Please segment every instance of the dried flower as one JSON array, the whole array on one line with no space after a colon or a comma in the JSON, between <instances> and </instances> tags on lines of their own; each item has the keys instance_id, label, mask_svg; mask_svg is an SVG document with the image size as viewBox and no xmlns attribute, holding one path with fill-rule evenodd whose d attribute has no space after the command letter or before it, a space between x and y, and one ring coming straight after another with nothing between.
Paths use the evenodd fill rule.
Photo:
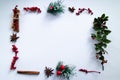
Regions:
<instances>
[{"instance_id":1,"label":"dried flower","mask_svg":"<svg viewBox=\"0 0 120 80\"><path fill-rule=\"evenodd\" d=\"M73 13L75 9L74 7L68 7L68 10Z\"/></svg>"},{"instance_id":2,"label":"dried flower","mask_svg":"<svg viewBox=\"0 0 120 80\"><path fill-rule=\"evenodd\" d=\"M11 36L11 42L16 42L19 37L16 36L18 35L13 33Z\"/></svg>"},{"instance_id":3,"label":"dried flower","mask_svg":"<svg viewBox=\"0 0 120 80\"><path fill-rule=\"evenodd\" d=\"M45 68L45 74L47 77L48 78L50 76L54 74L54 72L53 74L54 69L46 67Z\"/></svg>"}]
</instances>

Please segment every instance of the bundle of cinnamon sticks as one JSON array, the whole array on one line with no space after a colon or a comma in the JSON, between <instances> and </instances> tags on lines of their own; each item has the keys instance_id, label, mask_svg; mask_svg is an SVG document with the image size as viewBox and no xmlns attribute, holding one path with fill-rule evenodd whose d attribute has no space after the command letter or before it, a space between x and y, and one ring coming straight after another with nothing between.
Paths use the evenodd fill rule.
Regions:
<instances>
[{"instance_id":1,"label":"bundle of cinnamon sticks","mask_svg":"<svg viewBox=\"0 0 120 80\"><path fill-rule=\"evenodd\" d=\"M20 10L16 8L18 7L17 4L13 10L13 14L14 12L13 16L13 20L12 27L13 31L18 32L19 32L19 18Z\"/></svg>"}]
</instances>

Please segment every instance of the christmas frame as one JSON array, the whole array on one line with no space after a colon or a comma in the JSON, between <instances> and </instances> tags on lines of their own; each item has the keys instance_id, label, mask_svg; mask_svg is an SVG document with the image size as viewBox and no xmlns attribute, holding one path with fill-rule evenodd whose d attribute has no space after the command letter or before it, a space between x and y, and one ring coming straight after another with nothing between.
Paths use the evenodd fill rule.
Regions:
<instances>
[{"instance_id":1,"label":"christmas frame","mask_svg":"<svg viewBox=\"0 0 120 80\"><path fill-rule=\"evenodd\" d=\"M14 66L15 65L15 63L18 58L17 56L17 53L18 53L18 48L15 45L12 45L12 51L15 52L15 57L13 57L13 60L11 64L11 70L16 69L16 67ZM101 20L102 19L103 21L100 22L103 24L101 26L104 27L102 29L105 28L105 29L109 29L106 27L106 22L108 20L108 17L107 16L105 16L105 14L102 15L101 17L98 17L98 22L99 22L99 19ZM16 26L16 24L19 24L19 22L18 22L18 16L19 16L19 13L20 11L17 9L17 6L15 7L14 10L13 10L15 14L17 13L17 18L13 18L13 23L16 23L15 25ZM20 37L17 37L17 35L13 33L13 35L11 35L11 41L16 42L16 40ZM102 63L101 62L102 66L103 66L104 63L106 63L106 60L104 60L103 56L102 56L102 59L101 59L101 57L98 56L98 52L96 56L100 60L102 60ZM92 39L97 39L99 41L99 39L97 37L99 37L97 36L98 34L93 34L91 35ZM15 33L17 32L18 33L19 32L19 28L12 27L14 32L15 31ZM95 28L97 24L97 19L95 18L95 20L94 20L94 28L93 29L97 30L97 29L95 29ZM106 32L104 32L106 34L106 37L112 31L108 30ZM85 70L85 69L81 69L79 71L82 71L88 73L89 71ZM18 73L28 73L28 72L21 72L21 71L18 71ZM110 43L110 40L107 40L107 42L105 41L106 43ZM58 75L60 75L60 73L57 72ZM17 21L14 21L15 19L17 19ZM103 46L105 49L106 47ZM38 11L40 13L41 11ZM105 53L102 53L102 54L105 54ZM36 73L39 74L39 72ZM106 40L107 38L105 38ZM101 53L99 55L101 55ZM105 62L103 63L103 61ZM67 77L69 79L69 77ZM86 9L83 9L86 10ZM100 73L100 72L97 72ZM18 11L16 12L16 11ZM93 72L95 72L93 71ZM25 9L26 10L26 9ZM39 9L38 9L39 10ZM34 10L33 10L34 11ZM14 16L15 17L15 16ZM16 22L17 22L17 23ZM98 24L99 24L99 23ZM17 25L18 26L18 25ZM16 30L17 29L17 30ZM108 42L109 41L109 42ZM97 47L97 46L96 46ZM100 51L101 52L101 51ZM47 68L46 68L47 69ZM34 73L34 72L33 72Z\"/></svg>"}]
</instances>

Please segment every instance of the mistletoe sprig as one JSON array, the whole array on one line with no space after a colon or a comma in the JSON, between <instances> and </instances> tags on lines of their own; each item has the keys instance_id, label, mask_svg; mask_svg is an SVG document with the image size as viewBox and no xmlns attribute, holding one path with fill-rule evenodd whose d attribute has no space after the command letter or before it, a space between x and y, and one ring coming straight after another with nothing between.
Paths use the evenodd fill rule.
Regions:
<instances>
[{"instance_id":1,"label":"mistletoe sprig","mask_svg":"<svg viewBox=\"0 0 120 80\"><path fill-rule=\"evenodd\" d=\"M104 58L104 54L109 53L104 49L107 48L107 44L109 44L111 42L108 38L107 40L107 36L111 33L111 29L110 31L106 25L106 21L108 21L108 16L107 16L104 14L101 15L103 16L94 19L93 25L94 25L93 29L95 30L95 33L91 34L91 36L93 40L97 40L97 43L95 45L96 54L96 58L100 60L102 65L102 69L104 70L104 63L107 63L107 60Z\"/></svg>"},{"instance_id":2,"label":"mistletoe sprig","mask_svg":"<svg viewBox=\"0 0 120 80\"><path fill-rule=\"evenodd\" d=\"M58 76L66 79L69 80L72 75L74 75L73 70L74 72L75 67L74 66L64 65L63 62L60 61L57 66L56 69L56 75Z\"/></svg>"},{"instance_id":3,"label":"mistletoe sprig","mask_svg":"<svg viewBox=\"0 0 120 80\"><path fill-rule=\"evenodd\" d=\"M62 5L62 1L60 0L57 1L53 3L53 2L50 3L48 7L47 12L52 14L55 15L62 13L64 13L64 6Z\"/></svg>"}]
</instances>

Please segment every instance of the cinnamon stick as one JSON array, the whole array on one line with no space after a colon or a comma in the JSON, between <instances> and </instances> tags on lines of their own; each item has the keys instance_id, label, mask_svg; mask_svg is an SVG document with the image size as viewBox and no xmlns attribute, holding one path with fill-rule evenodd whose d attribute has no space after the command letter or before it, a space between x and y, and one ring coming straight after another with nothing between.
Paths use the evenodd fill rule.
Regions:
<instances>
[{"instance_id":1,"label":"cinnamon stick","mask_svg":"<svg viewBox=\"0 0 120 80\"><path fill-rule=\"evenodd\" d=\"M22 74L35 75L39 75L40 72L38 71L17 71L17 73Z\"/></svg>"}]
</instances>

